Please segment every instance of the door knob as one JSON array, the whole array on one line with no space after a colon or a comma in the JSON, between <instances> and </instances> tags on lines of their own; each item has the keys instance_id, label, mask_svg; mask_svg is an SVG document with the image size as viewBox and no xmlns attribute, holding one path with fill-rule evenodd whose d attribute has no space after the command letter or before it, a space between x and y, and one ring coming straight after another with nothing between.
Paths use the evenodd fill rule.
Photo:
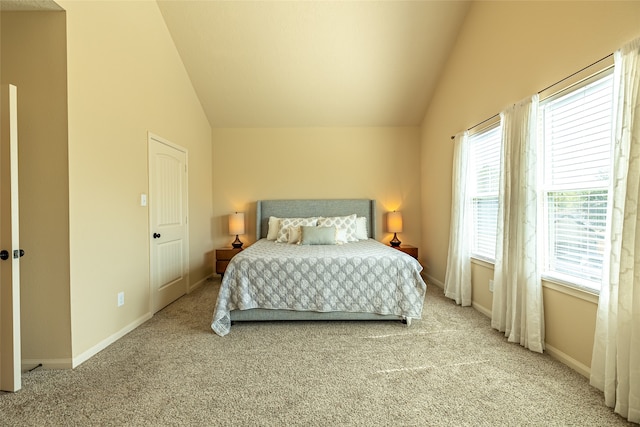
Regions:
<instances>
[{"instance_id":1,"label":"door knob","mask_svg":"<svg viewBox=\"0 0 640 427\"><path fill-rule=\"evenodd\" d=\"M159 233L155 233L154 231L153 236L153 238L156 239L161 237L161 234Z\"/></svg>"},{"instance_id":2,"label":"door knob","mask_svg":"<svg viewBox=\"0 0 640 427\"><path fill-rule=\"evenodd\" d=\"M3 260L7 260L9 257L9 252L7 250L4 250L0 251L0 259Z\"/></svg>"}]
</instances>

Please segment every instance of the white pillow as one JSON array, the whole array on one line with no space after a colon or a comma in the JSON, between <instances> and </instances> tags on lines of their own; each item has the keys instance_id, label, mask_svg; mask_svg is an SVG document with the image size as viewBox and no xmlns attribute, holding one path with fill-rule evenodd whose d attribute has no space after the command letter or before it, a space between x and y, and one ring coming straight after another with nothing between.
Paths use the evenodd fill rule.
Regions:
<instances>
[{"instance_id":1,"label":"white pillow","mask_svg":"<svg viewBox=\"0 0 640 427\"><path fill-rule=\"evenodd\" d=\"M355 235L358 240L367 240L368 238L367 223L367 218L365 217L357 217L356 220L356 231Z\"/></svg>"},{"instance_id":2,"label":"white pillow","mask_svg":"<svg viewBox=\"0 0 640 427\"><path fill-rule=\"evenodd\" d=\"M297 226L313 226L317 225L317 217L312 217L308 218L280 218L279 224L279 228L276 240L276 242L284 243L288 243L289 241L290 228ZM299 241L299 234L298 239Z\"/></svg>"},{"instance_id":3,"label":"white pillow","mask_svg":"<svg viewBox=\"0 0 640 427\"><path fill-rule=\"evenodd\" d=\"M346 230L347 229L336 228L336 236L335 241L336 239L336 244L343 244L347 243Z\"/></svg>"},{"instance_id":4,"label":"white pillow","mask_svg":"<svg viewBox=\"0 0 640 427\"><path fill-rule=\"evenodd\" d=\"M338 229L346 229L346 242L354 242L359 240L356 236L356 214L351 214L353 215L338 217L323 217L319 218L318 222L318 226L329 227L334 226Z\"/></svg>"},{"instance_id":5,"label":"white pillow","mask_svg":"<svg viewBox=\"0 0 640 427\"><path fill-rule=\"evenodd\" d=\"M268 227L267 240L271 240L273 241L277 239L279 229L279 225L280 219L276 217L270 216L269 219Z\"/></svg>"}]
</instances>

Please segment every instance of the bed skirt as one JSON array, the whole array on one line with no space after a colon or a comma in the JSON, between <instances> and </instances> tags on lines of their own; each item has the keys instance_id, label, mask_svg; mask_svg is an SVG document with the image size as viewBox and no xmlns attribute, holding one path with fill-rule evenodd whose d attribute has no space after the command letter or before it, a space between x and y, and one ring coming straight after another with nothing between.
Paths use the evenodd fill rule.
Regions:
<instances>
[{"instance_id":1,"label":"bed skirt","mask_svg":"<svg viewBox=\"0 0 640 427\"><path fill-rule=\"evenodd\" d=\"M329 312L301 311L277 309L258 309L236 310L230 311L230 318L232 322L251 321L269 321L292 320L371 320L403 320L404 316L392 315L385 315L373 313L347 312Z\"/></svg>"}]
</instances>

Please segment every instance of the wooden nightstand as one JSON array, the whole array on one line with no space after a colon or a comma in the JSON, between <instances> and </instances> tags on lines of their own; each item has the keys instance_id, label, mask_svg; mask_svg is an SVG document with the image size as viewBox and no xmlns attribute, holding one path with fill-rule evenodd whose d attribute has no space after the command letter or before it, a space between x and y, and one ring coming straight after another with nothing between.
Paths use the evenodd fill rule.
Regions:
<instances>
[{"instance_id":1,"label":"wooden nightstand","mask_svg":"<svg viewBox=\"0 0 640 427\"><path fill-rule=\"evenodd\" d=\"M228 264L231 259L234 256L242 250L242 248L224 247L226 248L222 248L216 249L216 273L222 276L225 272Z\"/></svg>"},{"instance_id":2,"label":"wooden nightstand","mask_svg":"<svg viewBox=\"0 0 640 427\"><path fill-rule=\"evenodd\" d=\"M394 248L403 252L415 258L416 259L418 259L418 248L414 246L401 244L399 247L394 247Z\"/></svg>"}]
</instances>

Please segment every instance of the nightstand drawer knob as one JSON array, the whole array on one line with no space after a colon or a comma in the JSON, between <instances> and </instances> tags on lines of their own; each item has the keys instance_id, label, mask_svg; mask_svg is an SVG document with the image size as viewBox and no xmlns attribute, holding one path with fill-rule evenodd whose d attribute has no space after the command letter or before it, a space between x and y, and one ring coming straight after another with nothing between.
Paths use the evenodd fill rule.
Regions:
<instances>
[{"instance_id":1,"label":"nightstand drawer knob","mask_svg":"<svg viewBox=\"0 0 640 427\"><path fill-rule=\"evenodd\" d=\"M153 233L153 238L156 239L161 237L161 234L159 233Z\"/></svg>"}]
</instances>

